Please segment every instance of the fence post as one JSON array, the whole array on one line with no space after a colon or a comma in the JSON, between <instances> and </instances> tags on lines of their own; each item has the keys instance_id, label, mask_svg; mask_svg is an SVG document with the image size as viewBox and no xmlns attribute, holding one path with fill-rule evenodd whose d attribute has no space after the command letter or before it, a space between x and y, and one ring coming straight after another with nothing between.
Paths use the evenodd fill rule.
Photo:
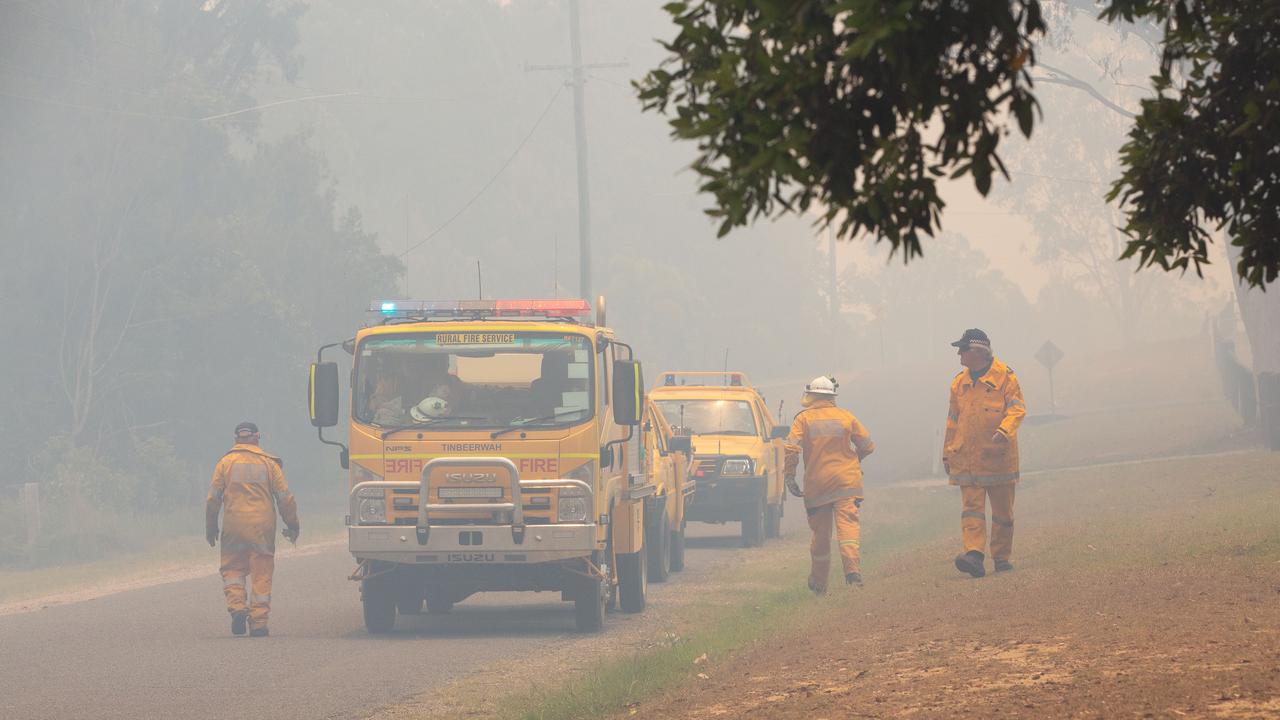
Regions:
<instances>
[{"instance_id":1,"label":"fence post","mask_svg":"<svg viewBox=\"0 0 1280 720\"><path fill-rule=\"evenodd\" d=\"M22 485L22 496L23 514L26 519L27 537L27 547L28 561L31 565L35 564L37 550L40 533L40 517L39 484L29 482Z\"/></svg>"}]
</instances>

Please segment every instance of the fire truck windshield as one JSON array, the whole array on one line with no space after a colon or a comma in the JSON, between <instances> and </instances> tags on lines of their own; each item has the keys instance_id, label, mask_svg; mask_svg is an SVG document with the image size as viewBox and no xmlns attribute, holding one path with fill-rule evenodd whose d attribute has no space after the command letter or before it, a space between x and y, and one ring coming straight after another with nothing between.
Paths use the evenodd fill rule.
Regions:
<instances>
[{"instance_id":1,"label":"fire truck windshield","mask_svg":"<svg viewBox=\"0 0 1280 720\"><path fill-rule=\"evenodd\" d=\"M425 424L433 429L496 428L518 425L549 427L577 424L593 416L595 360L591 343L585 336L562 333L512 332L430 332L372 336L362 341L357 349L353 416L357 421L386 429Z\"/></svg>"}]
</instances>

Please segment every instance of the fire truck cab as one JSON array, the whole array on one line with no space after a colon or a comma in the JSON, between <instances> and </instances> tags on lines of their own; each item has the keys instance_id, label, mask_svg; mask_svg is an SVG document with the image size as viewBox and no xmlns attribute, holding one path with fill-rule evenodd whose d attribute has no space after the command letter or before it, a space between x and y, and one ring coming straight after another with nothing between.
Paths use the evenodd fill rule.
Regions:
<instances>
[{"instance_id":1,"label":"fire truck cab","mask_svg":"<svg viewBox=\"0 0 1280 720\"><path fill-rule=\"evenodd\" d=\"M646 407L641 366L630 347L605 326L603 298L593 320L586 300L397 301L375 304L375 320L346 342L323 346L309 372L309 414L322 442L341 447L340 462L349 472L348 547L356 560L366 627L372 633L389 632L398 614L440 613L478 591L554 591L574 604L577 629L600 631L608 607L617 603L624 612L640 612L646 600L645 508L657 489L643 467L632 461ZM338 346L353 356L348 385L348 445L324 437L324 429L339 424L339 364L324 361L324 353Z\"/></svg>"}]
</instances>

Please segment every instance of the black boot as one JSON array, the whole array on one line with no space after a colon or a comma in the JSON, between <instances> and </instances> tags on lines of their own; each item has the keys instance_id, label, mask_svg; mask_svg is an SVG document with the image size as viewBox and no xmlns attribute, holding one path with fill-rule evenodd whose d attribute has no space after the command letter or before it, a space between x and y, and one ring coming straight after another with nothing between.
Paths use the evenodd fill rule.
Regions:
<instances>
[{"instance_id":1,"label":"black boot","mask_svg":"<svg viewBox=\"0 0 1280 720\"><path fill-rule=\"evenodd\" d=\"M984 562L985 558L984 553L977 551L969 551L956 557L954 562L957 569L970 575L975 578L982 578L985 574Z\"/></svg>"},{"instance_id":2,"label":"black boot","mask_svg":"<svg viewBox=\"0 0 1280 720\"><path fill-rule=\"evenodd\" d=\"M1010 561L1006 560L996 559L994 562L994 569L996 573L1011 571L1015 568Z\"/></svg>"},{"instance_id":3,"label":"black boot","mask_svg":"<svg viewBox=\"0 0 1280 720\"><path fill-rule=\"evenodd\" d=\"M231 630L232 634L238 636L243 636L246 632L247 612L232 613Z\"/></svg>"},{"instance_id":4,"label":"black boot","mask_svg":"<svg viewBox=\"0 0 1280 720\"><path fill-rule=\"evenodd\" d=\"M255 627L250 630L250 637L265 637L269 635L269 631L267 627L263 626L264 627Z\"/></svg>"},{"instance_id":5,"label":"black boot","mask_svg":"<svg viewBox=\"0 0 1280 720\"><path fill-rule=\"evenodd\" d=\"M845 575L846 584L852 586L863 587L863 582L862 577L859 572L851 572Z\"/></svg>"}]
</instances>

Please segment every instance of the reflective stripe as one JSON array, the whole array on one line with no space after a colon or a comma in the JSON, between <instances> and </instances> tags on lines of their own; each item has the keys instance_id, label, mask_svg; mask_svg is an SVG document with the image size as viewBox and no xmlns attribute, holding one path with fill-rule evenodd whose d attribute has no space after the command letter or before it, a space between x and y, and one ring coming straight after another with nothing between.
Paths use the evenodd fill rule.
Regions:
<instances>
[{"instance_id":1,"label":"reflective stripe","mask_svg":"<svg viewBox=\"0 0 1280 720\"><path fill-rule=\"evenodd\" d=\"M860 547L860 540L846 540L844 541L840 541L839 544L841 546L851 546Z\"/></svg>"},{"instance_id":2,"label":"reflective stripe","mask_svg":"<svg viewBox=\"0 0 1280 720\"><path fill-rule=\"evenodd\" d=\"M224 587L244 587L245 576L240 577L232 578L224 578Z\"/></svg>"},{"instance_id":3,"label":"reflective stripe","mask_svg":"<svg viewBox=\"0 0 1280 720\"><path fill-rule=\"evenodd\" d=\"M856 498L862 495L861 489L850 488L842 488L823 495L812 497L804 497L805 505L809 508L817 508L843 498Z\"/></svg>"},{"instance_id":4,"label":"reflective stripe","mask_svg":"<svg viewBox=\"0 0 1280 720\"><path fill-rule=\"evenodd\" d=\"M286 491L280 492L274 492L273 496L277 505L281 504L285 499L292 499L292 494Z\"/></svg>"},{"instance_id":5,"label":"reflective stripe","mask_svg":"<svg viewBox=\"0 0 1280 720\"><path fill-rule=\"evenodd\" d=\"M847 433L844 423L839 420L831 419L812 420L809 424L808 433L809 437L841 437Z\"/></svg>"},{"instance_id":6,"label":"reflective stripe","mask_svg":"<svg viewBox=\"0 0 1280 720\"><path fill-rule=\"evenodd\" d=\"M1008 407L1025 407L1024 402L1020 400L1015 398L1008 403Z\"/></svg>"},{"instance_id":7,"label":"reflective stripe","mask_svg":"<svg viewBox=\"0 0 1280 720\"><path fill-rule=\"evenodd\" d=\"M252 594L251 592L251 602L256 604L259 603L269 604L271 599L271 594L262 595Z\"/></svg>"},{"instance_id":8,"label":"reflective stripe","mask_svg":"<svg viewBox=\"0 0 1280 720\"><path fill-rule=\"evenodd\" d=\"M952 475L950 478L952 482L962 485L989 485L1006 483L1019 480L1019 472L991 475Z\"/></svg>"},{"instance_id":9,"label":"reflective stripe","mask_svg":"<svg viewBox=\"0 0 1280 720\"><path fill-rule=\"evenodd\" d=\"M227 552L235 552L254 551L261 554L270 555L274 555L274 545L259 544L242 541L224 541L223 546L223 550Z\"/></svg>"},{"instance_id":10,"label":"reflective stripe","mask_svg":"<svg viewBox=\"0 0 1280 720\"><path fill-rule=\"evenodd\" d=\"M244 462L237 462L232 465L230 471L230 481L245 484L251 484L266 485L268 482L268 475L267 468L263 465L258 463Z\"/></svg>"},{"instance_id":11,"label":"reflective stripe","mask_svg":"<svg viewBox=\"0 0 1280 720\"><path fill-rule=\"evenodd\" d=\"M1004 527L1013 527L1013 521L1014 520L993 515L992 520L993 523Z\"/></svg>"},{"instance_id":12,"label":"reflective stripe","mask_svg":"<svg viewBox=\"0 0 1280 720\"><path fill-rule=\"evenodd\" d=\"M981 511L963 511L961 516L964 518L972 518L981 520L985 521L986 517L985 512Z\"/></svg>"}]
</instances>

